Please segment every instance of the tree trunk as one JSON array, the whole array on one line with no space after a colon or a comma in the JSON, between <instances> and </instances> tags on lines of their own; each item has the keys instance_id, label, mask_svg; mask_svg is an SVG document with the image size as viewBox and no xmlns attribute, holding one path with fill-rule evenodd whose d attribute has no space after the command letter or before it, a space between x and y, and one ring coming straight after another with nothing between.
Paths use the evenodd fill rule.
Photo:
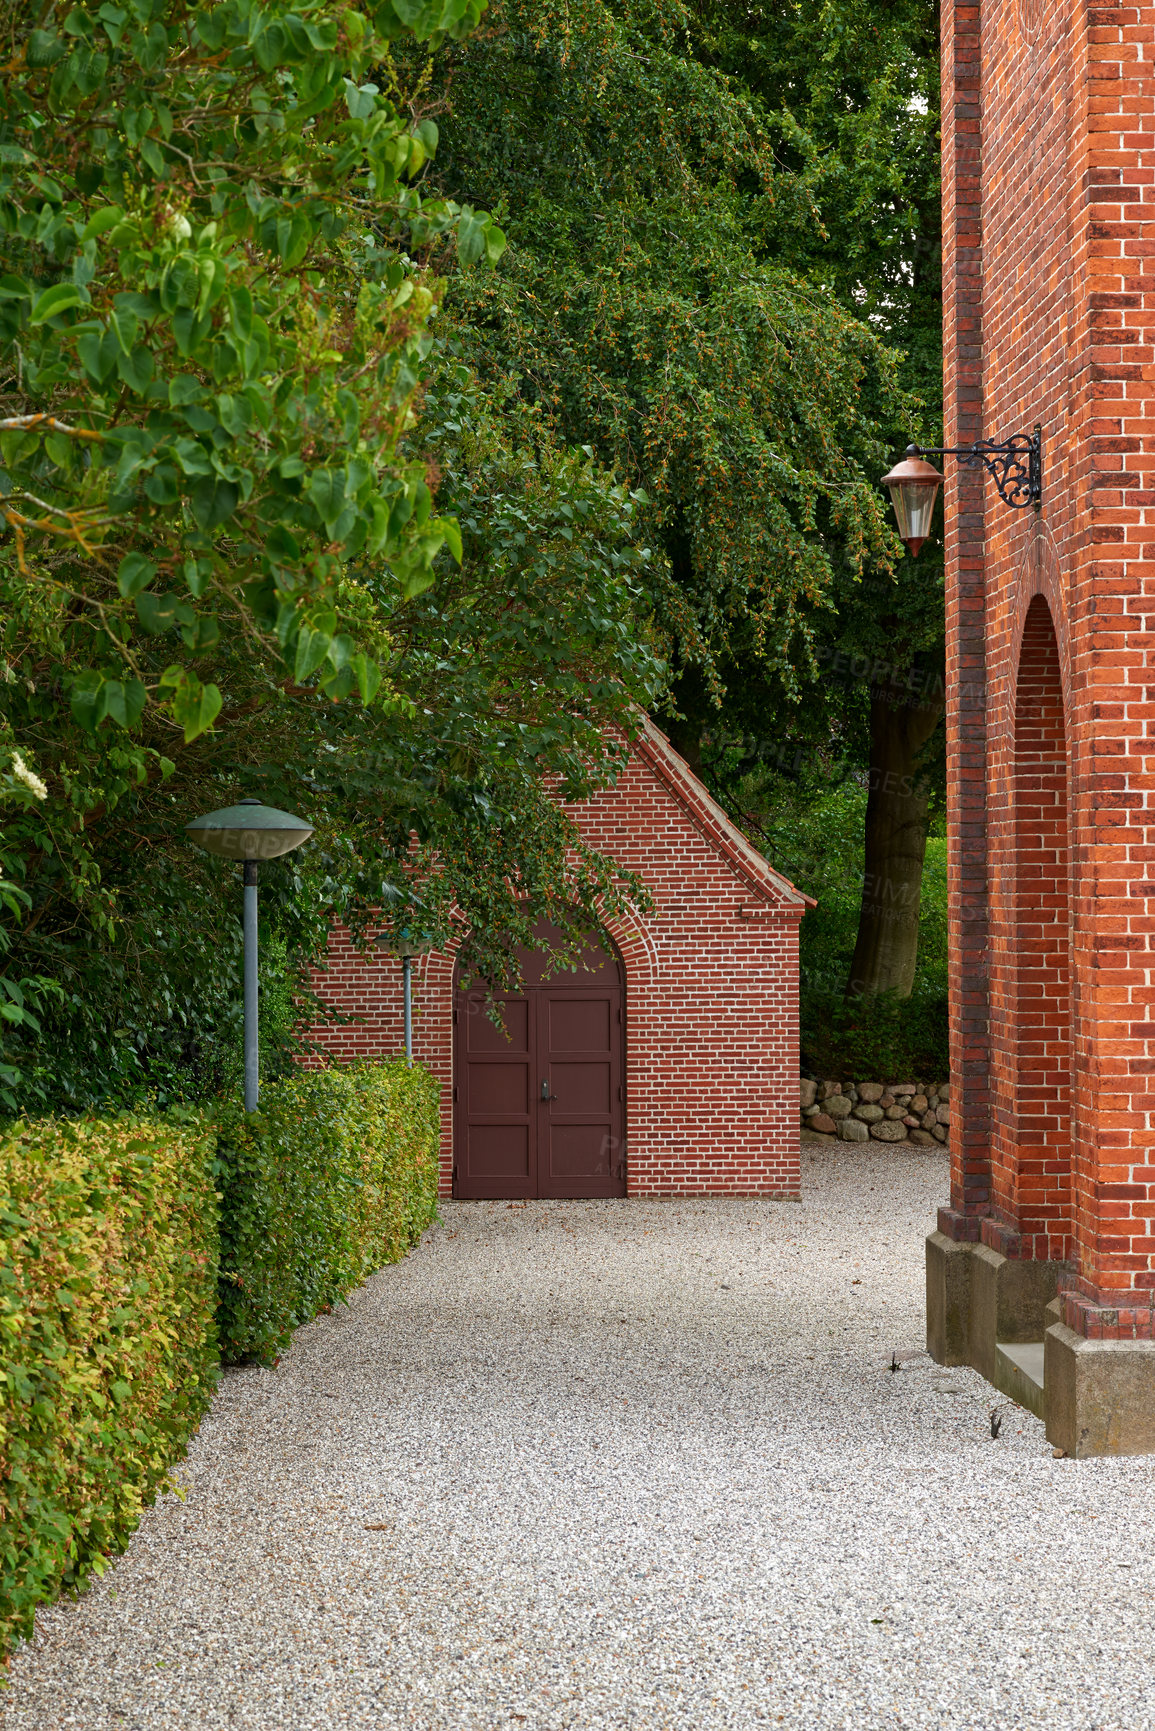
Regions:
<instances>
[{"instance_id":1,"label":"tree trunk","mask_svg":"<svg viewBox=\"0 0 1155 1731\"><path fill-rule=\"evenodd\" d=\"M920 755L940 720L946 702L939 678L920 681L921 691L910 692L911 680L877 684L872 688L870 721L871 763L865 826L865 874L859 925L846 996L855 997L892 991L906 998L913 988L918 949L921 885L927 833L928 789L919 766Z\"/></svg>"}]
</instances>

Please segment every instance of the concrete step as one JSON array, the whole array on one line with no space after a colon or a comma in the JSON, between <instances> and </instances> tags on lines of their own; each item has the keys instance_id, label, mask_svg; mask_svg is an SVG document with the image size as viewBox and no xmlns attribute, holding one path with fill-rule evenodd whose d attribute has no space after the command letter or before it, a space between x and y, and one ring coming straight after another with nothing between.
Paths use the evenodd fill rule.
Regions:
<instances>
[{"instance_id":1,"label":"concrete step","mask_svg":"<svg viewBox=\"0 0 1155 1731\"><path fill-rule=\"evenodd\" d=\"M1020 1343L998 1343L996 1349L996 1384L1002 1391L1040 1418L1044 1418L1044 1341Z\"/></svg>"}]
</instances>

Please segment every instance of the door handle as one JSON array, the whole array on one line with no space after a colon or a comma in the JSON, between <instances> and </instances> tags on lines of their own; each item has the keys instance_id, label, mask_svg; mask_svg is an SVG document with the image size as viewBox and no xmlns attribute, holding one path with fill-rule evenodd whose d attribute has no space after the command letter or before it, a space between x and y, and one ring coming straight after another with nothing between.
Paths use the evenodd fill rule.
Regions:
<instances>
[{"instance_id":1,"label":"door handle","mask_svg":"<svg viewBox=\"0 0 1155 1731\"><path fill-rule=\"evenodd\" d=\"M559 1098L550 1092L550 1084L548 1079L543 1079L541 1085L541 1100L545 1102L555 1101Z\"/></svg>"}]
</instances>

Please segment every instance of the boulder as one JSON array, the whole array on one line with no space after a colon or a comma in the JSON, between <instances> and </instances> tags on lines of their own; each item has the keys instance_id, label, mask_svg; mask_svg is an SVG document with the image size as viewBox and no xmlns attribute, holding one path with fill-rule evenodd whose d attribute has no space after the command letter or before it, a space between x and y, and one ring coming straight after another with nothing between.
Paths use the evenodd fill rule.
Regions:
<instances>
[{"instance_id":1,"label":"boulder","mask_svg":"<svg viewBox=\"0 0 1155 1731\"><path fill-rule=\"evenodd\" d=\"M886 1107L885 1111L885 1115L888 1120L895 1121L905 1121L907 1114L904 1106L896 1103Z\"/></svg>"},{"instance_id":2,"label":"boulder","mask_svg":"<svg viewBox=\"0 0 1155 1731\"><path fill-rule=\"evenodd\" d=\"M892 1143L907 1140L907 1128L901 1123L888 1119L884 1119L871 1125L870 1132L871 1138L879 1141Z\"/></svg>"},{"instance_id":3,"label":"boulder","mask_svg":"<svg viewBox=\"0 0 1155 1731\"><path fill-rule=\"evenodd\" d=\"M842 1094L841 1083L837 1081L825 1080L819 1083L816 1097L819 1102L823 1102L830 1097Z\"/></svg>"},{"instance_id":4,"label":"boulder","mask_svg":"<svg viewBox=\"0 0 1155 1731\"><path fill-rule=\"evenodd\" d=\"M863 1142L869 1140L869 1131L866 1125L855 1118L847 1117L840 1122L839 1129L839 1134L844 1141Z\"/></svg>"},{"instance_id":5,"label":"boulder","mask_svg":"<svg viewBox=\"0 0 1155 1731\"><path fill-rule=\"evenodd\" d=\"M818 1084L814 1079L802 1078L800 1082L800 1105L802 1109L812 1107L815 1103Z\"/></svg>"},{"instance_id":6,"label":"boulder","mask_svg":"<svg viewBox=\"0 0 1155 1731\"><path fill-rule=\"evenodd\" d=\"M853 1103L844 1095L835 1094L828 1097L823 1103L825 1112L832 1117L839 1119L848 1117L851 1112Z\"/></svg>"},{"instance_id":7,"label":"boulder","mask_svg":"<svg viewBox=\"0 0 1155 1731\"><path fill-rule=\"evenodd\" d=\"M853 1109L853 1116L868 1124L873 1124L883 1119L885 1115L881 1106L870 1102L857 1105Z\"/></svg>"},{"instance_id":8,"label":"boulder","mask_svg":"<svg viewBox=\"0 0 1155 1731\"><path fill-rule=\"evenodd\" d=\"M858 1085L858 1094L861 1101L868 1103L877 1103L884 1092L884 1086L879 1083L863 1082Z\"/></svg>"},{"instance_id":9,"label":"boulder","mask_svg":"<svg viewBox=\"0 0 1155 1731\"><path fill-rule=\"evenodd\" d=\"M892 1108L896 1103L895 1097L891 1091L887 1090L879 1097L878 1104L885 1110Z\"/></svg>"},{"instance_id":10,"label":"boulder","mask_svg":"<svg viewBox=\"0 0 1155 1731\"><path fill-rule=\"evenodd\" d=\"M943 1125L936 1123L933 1128L932 1134L938 1142L943 1143L947 1140L947 1130Z\"/></svg>"},{"instance_id":11,"label":"boulder","mask_svg":"<svg viewBox=\"0 0 1155 1731\"><path fill-rule=\"evenodd\" d=\"M928 1110L928 1101L926 1095L922 1093L917 1093L911 1098L910 1107L911 1112L921 1117Z\"/></svg>"},{"instance_id":12,"label":"boulder","mask_svg":"<svg viewBox=\"0 0 1155 1731\"><path fill-rule=\"evenodd\" d=\"M806 1120L806 1129L826 1134L834 1134L837 1129L836 1121L827 1114L820 1112Z\"/></svg>"},{"instance_id":13,"label":"boulder","mask_svg":"<svg viewBox=\"0 0 1155 1731\"><path fill-rule=\"evenodd\" d=\"M903 1115L902 1122L910 1129L920 1128L920 1118L910 1113Z\"/></svg>"},{"instance_id":14,"label":"boulder","mask_svg":"<svg viewBox=\"0 0 1155 1731\"><path fill-rule=\"evenodd\" d=\"M950 1082L942 1084L938 1091L940 1099L944 1101L949 1100L950 1096Z\"/></svg>"},{"instance_id":15,"label":"boulder","mask_svg":"<svg viewBox=\"0 0 1155 1731\"><path fill-rule=\"evenodd\" d=\"M950 1125L950 1108L948 1103L942 1103L936 1109L936 1117L939 1124L944 1125Z\"/></svg>"},{"instance_id":16,"label":"boulder","mask_svg":"<svg viewBox=\"0 0 1155 1731\"><path fill-rule=\"evenodd\" d=\"M916 1092L917 1086L914 1082L899 1082L891 1085L890 1090L896 1097L904 1095L912 1095Z\"/></svg>"},{"instance_id":17,"label":"boulder","mask_svg":"<svg viewBox=\"0 0 1155 1731\"><path fill-rule=\"evenodd\" d=\"M937 1146L935 1137L929 1132L916 1128L909 1131L909 1140L912 1144L924 1147L928 1146L932 1147Z\"/></svg>"},{"instance_id":18,"label":"boulder","mask_svg":"<svg viewBox=\"0 0 1155 1731\"><path fill-rule=\"evenodd\" d=\"M921 1126L924 1130L933 1130L937 1122L934 1110L929 1109L922 1115Z\"/></svg>"}]
</instances>

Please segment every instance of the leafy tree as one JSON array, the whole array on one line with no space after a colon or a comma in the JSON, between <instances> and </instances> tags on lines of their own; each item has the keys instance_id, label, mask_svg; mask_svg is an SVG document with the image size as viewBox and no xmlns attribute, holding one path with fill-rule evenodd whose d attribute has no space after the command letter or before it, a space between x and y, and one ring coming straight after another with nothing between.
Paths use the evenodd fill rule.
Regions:
<instances>
[{"instance_id":1,"label":"leafy tree","mask_svg":"<svg viewBox=\"0 0 1155 1731\"><path fill-rule=\"evenodd\" d=\"M828 0L818 7L796 3L756 11L731 0L712 0L695 13L695 50L750 91L774 132L780 196L766 232L768 245L864 319L900 353L898 378L920 409L917 421L879 406L891 457L913 437L941 443L941 241L937 0ZM922 867L931 806L941 799L944 636L941 545L931 543L917 561L902 557L891 570L835 563L831 610L818 621L819 679L791 716L774 704L763 668L749 657L728 672L727 708L713 760L733 774L736 759L726 748L736 732L771 761L830 755L867 779L863 887L857 941L847 976L850 994L911 993L916 968ZM758 720L770 704L779 717L779 736L769 739ZM800 224L796 211L808 203L816 220Z\"/></svg>"},{"instance_id":2,"label":"leafy tree","mask_svg":"<svg viewBox=\"0 0 1155 1731\"><path fill-rule=\"evenodd\" d=\"M583 444L645 492L664 583L657 618L680 675L666 723L685 757L732 800L743 751L770 759L785 746L842 757L868 777L867 880L855 990L911 989L929 789L921 755L941 713L942 573L930 552L913 568L891 535L876 478L914 431L933 432L939 398L936 25L931 0L840 0L757 9L728 0L656 8L644 0L580 0L561 14L535 0L505 0L498 28L440 51L443 146L434 169L447 193L502 213L511 243L495 276L456 278L446 306L484 378L512 377L542 423Z\"/></svg>"},{"instance_id":3,"label":"leafy tree","mask_svg":"<svg viewBox=\"0 0 1155 1731\"><path fill-rule=\"evenodd\" d=\"M485 212L426 193L421 177L438 135L421 102L428 54L477 23L483 0L385 0L360 12L343 0L231 0L199 11L176 0L126 0L126 5L8 6L0 160L0 305L7 355L0 393L0 580L5 683L0 686L0 753L44 786L7 817L4 907L15 920L4 968L10 1005L44 1017L43 1029L9 1014L8 1103L80 1103L112 1092L216 1086L227 1067L236 998L238 928L220 868L189 850L180 826L195 811L253 790L317 818L318 844L264 874L272 955L303 977L336 912L363 937L373 910L401 905L418 877L429 924L444 934L453 895L474 925L475 963L500 983L543 910L572 935L597 909L638 890L584 848L542 778L577 792L614 773L634 703L651 701L661 681L660 661L626 624L642 610L648 560L629 493L513 415L498 433L490 404L432 323L444 291L438 265L483 272L502 253L503 233ZM437 485L459 517L434 508Z\"/></svg>"},{"instance_id":4,"label":"leafy tree","mask_svg":"<svg viewBox=\"0 0 1155 1731\"><path fill-rule=\"evenodd\" d=\"M778 186L772 135L749 92L692 53L688 7L578 0L561 13L537 0L506 0L498 27L443 50L438 59L445 112L436 173L448 194L509 212L511 244L494 276L457 276L446 306L466 353L487 381L511 376L541 421L572 443L589 444L621 477L644 488L666 579L659 621L682 664L700 668L707 690L719 692L718 665L741 644L792 694L810 661L817 613L827 605L837 560L891 569L897 550L874 479L884 452L877 403L897 408L892 358L863 321L805 278L764 241Z\"/></svg>"}]
</instances>

